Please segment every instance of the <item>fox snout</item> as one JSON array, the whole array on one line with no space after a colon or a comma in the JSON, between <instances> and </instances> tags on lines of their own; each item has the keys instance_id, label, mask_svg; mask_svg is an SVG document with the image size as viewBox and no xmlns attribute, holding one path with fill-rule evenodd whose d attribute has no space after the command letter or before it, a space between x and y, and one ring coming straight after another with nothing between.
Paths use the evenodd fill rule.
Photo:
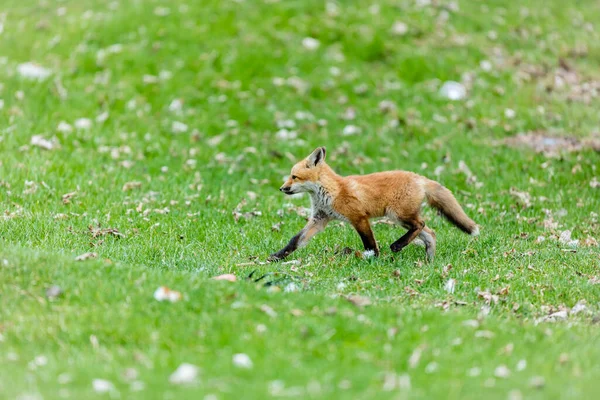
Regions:
<instances>
[{"instance_id":1,"label":"fox snout","mask_svg":"<svg viewBox=\"0 0 600 400\"><path fill-rule=\"evenodd\" d=\"M282 192L289 195L292 194L293 194L291 187L284 184L278 189Z\"/></svg>"}]
</instances>

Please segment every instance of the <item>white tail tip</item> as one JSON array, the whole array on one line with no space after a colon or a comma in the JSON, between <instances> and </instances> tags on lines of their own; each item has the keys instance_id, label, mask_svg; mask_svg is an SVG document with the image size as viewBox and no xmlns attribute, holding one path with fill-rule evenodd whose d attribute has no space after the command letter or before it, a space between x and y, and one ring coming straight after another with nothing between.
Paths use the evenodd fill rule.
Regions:
<instances>
[{"instance_id":1,"label":"white tail tip","mask_svg":"<svg viewBox=\"0 0 600 400\"><path fill-rule=\"evenodd\" d=\"M479 227L476 226L474 230L471 232L471 236L475 236L474 237L479 235L480 233Z\"/></svg>"}]
</instances>

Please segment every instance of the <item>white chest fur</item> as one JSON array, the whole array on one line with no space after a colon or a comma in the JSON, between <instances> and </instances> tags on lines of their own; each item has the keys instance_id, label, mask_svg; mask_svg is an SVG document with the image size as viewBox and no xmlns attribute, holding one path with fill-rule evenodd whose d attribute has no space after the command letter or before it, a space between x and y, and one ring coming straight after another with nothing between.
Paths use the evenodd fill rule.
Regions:
<instances>
[{"instance_id":1,"label":"white chest fur","mask_svg":"<svg viewBox=\"0 0 600 400\"><path fill-rule=\"evenodd\" d=\"M315 217L319 215L324 215L329 218L334 219L345 221L348 221L348 219L333 208L333 202L332 198L326 190L320 186L315 188L316 190L310 193L311 198L312 210L312 216Z\"/></svg>"}]
</instances>

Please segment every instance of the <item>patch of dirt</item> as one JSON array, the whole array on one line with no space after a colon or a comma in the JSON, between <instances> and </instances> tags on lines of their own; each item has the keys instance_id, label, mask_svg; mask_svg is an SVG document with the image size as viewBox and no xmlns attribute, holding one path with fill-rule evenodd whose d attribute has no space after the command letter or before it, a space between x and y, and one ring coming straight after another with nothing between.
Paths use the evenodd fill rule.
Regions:
<instances>
[{"instance_id":1,"label":"patch of dirt","mask_svg":"<svg viewBox=\"0 0 600 400\"><path fill-rule=\"evenodd\" d=\"M556 156L562 153L579 152L588 149L592 149L600 153L600 137L593 137L581 139L569 136L555 136L546 134L543 132L531 132L524 134L520 134L516 136L509 137L503 140L502 144L515 148L527 147L538 153L542 153L548 156Z\"/></svg>"},{"instance_id":2,"label":"patch of dirt","mask_svg":"<svg viewBox=\"0 0 600 400\"><path fill-rule=\"evenodd\" d=\"M523 63L518 59L513 60L513 64L517 69L517 80L523 82L529 82L536 81L539 87L547 92L556 94L568 101L585 103L583 104L589 104L600 96L600 80L593 77L587 76L577 71L565 58L560 58L556 66L552 67L547 65L535 65Z\"/></svg>"}]
</instances>

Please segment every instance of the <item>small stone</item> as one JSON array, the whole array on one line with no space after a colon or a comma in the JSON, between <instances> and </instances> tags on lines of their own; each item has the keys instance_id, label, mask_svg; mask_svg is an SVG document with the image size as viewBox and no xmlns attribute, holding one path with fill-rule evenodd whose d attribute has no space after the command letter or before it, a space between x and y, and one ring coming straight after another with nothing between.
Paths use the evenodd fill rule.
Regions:
<instances>
[{"instance_id":1,"label":"small stone","mask_svg":"<svg viewBox=\"0 0 600 400\"><path fill-rule=\"evenodd\" d=\"M242 353L238 353L233 356L233 363L236 367L246 369L250 369L253 367L253 363L249 356L246 354Z\"/></svg>"},{"instance_id":2,"label":"small stone","mask_svg":"<svg viewBox=\"0 0 600 400\"><path fill-rule=\"evenodd\" d=\"M391 33L396 36L402 36L409 32L408 31L409 29L407 24L403 22L399 21L396 21L393 25L391 29Z\"/></svg>"},{"instance_id":3,"label":"small stone","mask_svg":"<svg viewBox=\"0 0 600 400\"><path fill-rule=\"evenodd\" d=\"M316 39L311 37L307 37L302 40L302 45L305 49L310 50L315 50L319 48L320 46L320 41Z\"/></svg>"},{"instance_id":4,"label":"small stone","mask_svg":"<svg viewBox=\"0 0 600 400\"><path fill-rule=\"evenodd\" d=\"M492 70L493 65L492 64L489 60L482 60L480 63L480 68L484 71L488 72Z\"/></svg>"},{"instance_id":5,"label":"small stone","mask_svg":"<svg viewBox=\"0 0 600 400\"><path fill-rule=\"evenodd\" d=\"M88 130L90 129L92 125L92 121L90 119L86 118L80 118L76 120L75 119L74 125L76 129L83 130Z\"/></svg>"},{"instance_id":6,"label":"small stone","mask_svg":"<svg viewBox=\"0 0 600 400\"><path fill-rule=\"evenodd\" d=\"M63 291L62 290L59 286L55 285L53 285L46 290L46 297L51 300L55 299L62 295Z\"/></svg>"},{"instance_id":7,"label":"small stone","mask_svg":"<svg viewBox=\"0 0 600 400\"><path fill-rule=\"evenodd\" d=\"M188 125L184 123L177 121L173 121L171 127L171 131L176 134L179 133L184 133L188 131Z\"/></svg>"},{"instance_id":8,"label":"small stone","mask_svg":"<svg viewBox=\"0 0 600 400\"><path fill-rule=\"evenodd\" d=\"M494 375L499 378L508 378L510 375L510 370L505 365L501 365L497 367L494 372Z\"/></svg>"},{"instance_id":9,"label":"small stone","mask_svg":"<svg viewBox=\"0 0 600 400\"><path fill-rule=\"evenodd\" d=\"M28 63L18 64L17 71L19 75L25 78L35 80L43 80L47 78L51 75L52 71L39 65L31 62L26 62Z\"/></svg>"},{"instance_id":10,"label":"small stone","mask_svg":"<svg viewBox=\"0 0 600 400\"><path fill-rule=\"evenodd\" d=\"M357 126L353 125L346 125L341 133L345 136L349 136L359 134L361 133L361 128Z\"/></svg>"},{"instance_id":11,"label":"small stone","mask_svg":"<svg viewBox=\"0 0 600 400\"><path fill-rule=\"evenodd\" d=\"M458 82L452 81L446 81L439 90L439 94L443 97L453 101L461 100L466 97L467 93L465 86Z\"/></svg>"},{"instance_id":12,"label":"small stone","mask_svg":"<svg viewBox=\"0 0 600 400\"><path fill-rule=\"evenodd\" d=\"M529 383L531 387L539 389L545 386L545 381L544 377L540 376L535 376L530 379Z\"/></svg>"},{"instance_id":13,"label":"small stone","mask_svg":"<svg viewBox=\"0 0 600 400\"><path fill-rule=\"evenodd\" d=\"M504 110L504 114L506 118L511 119L515 118L516 114L516 112L512 109L507 108L507 109Z\"/></svg>"},{"instance_id":14,"label":"small stone","mask_svg":"<svg viewBox=\"0 0 600 400\"><path fill-rule=\"evenodd\" d=\"M193 364L183 363L173 372L169 378L169 381L174 384L187 384L195 382L198 376L199 372L199 368Z\"/></svg>"},{"instance_id":15,"label":"small stone","mask_svg":"<svg viewBox=\"0 0 600 400\"><path fill-rule=\"evenodd\" d=\"M114 391L115 389L114 385L110 381L101 379L95 379L92 381L92 385L95 392L100 393L105 393Z\"/></svg>"}]
</instances>

